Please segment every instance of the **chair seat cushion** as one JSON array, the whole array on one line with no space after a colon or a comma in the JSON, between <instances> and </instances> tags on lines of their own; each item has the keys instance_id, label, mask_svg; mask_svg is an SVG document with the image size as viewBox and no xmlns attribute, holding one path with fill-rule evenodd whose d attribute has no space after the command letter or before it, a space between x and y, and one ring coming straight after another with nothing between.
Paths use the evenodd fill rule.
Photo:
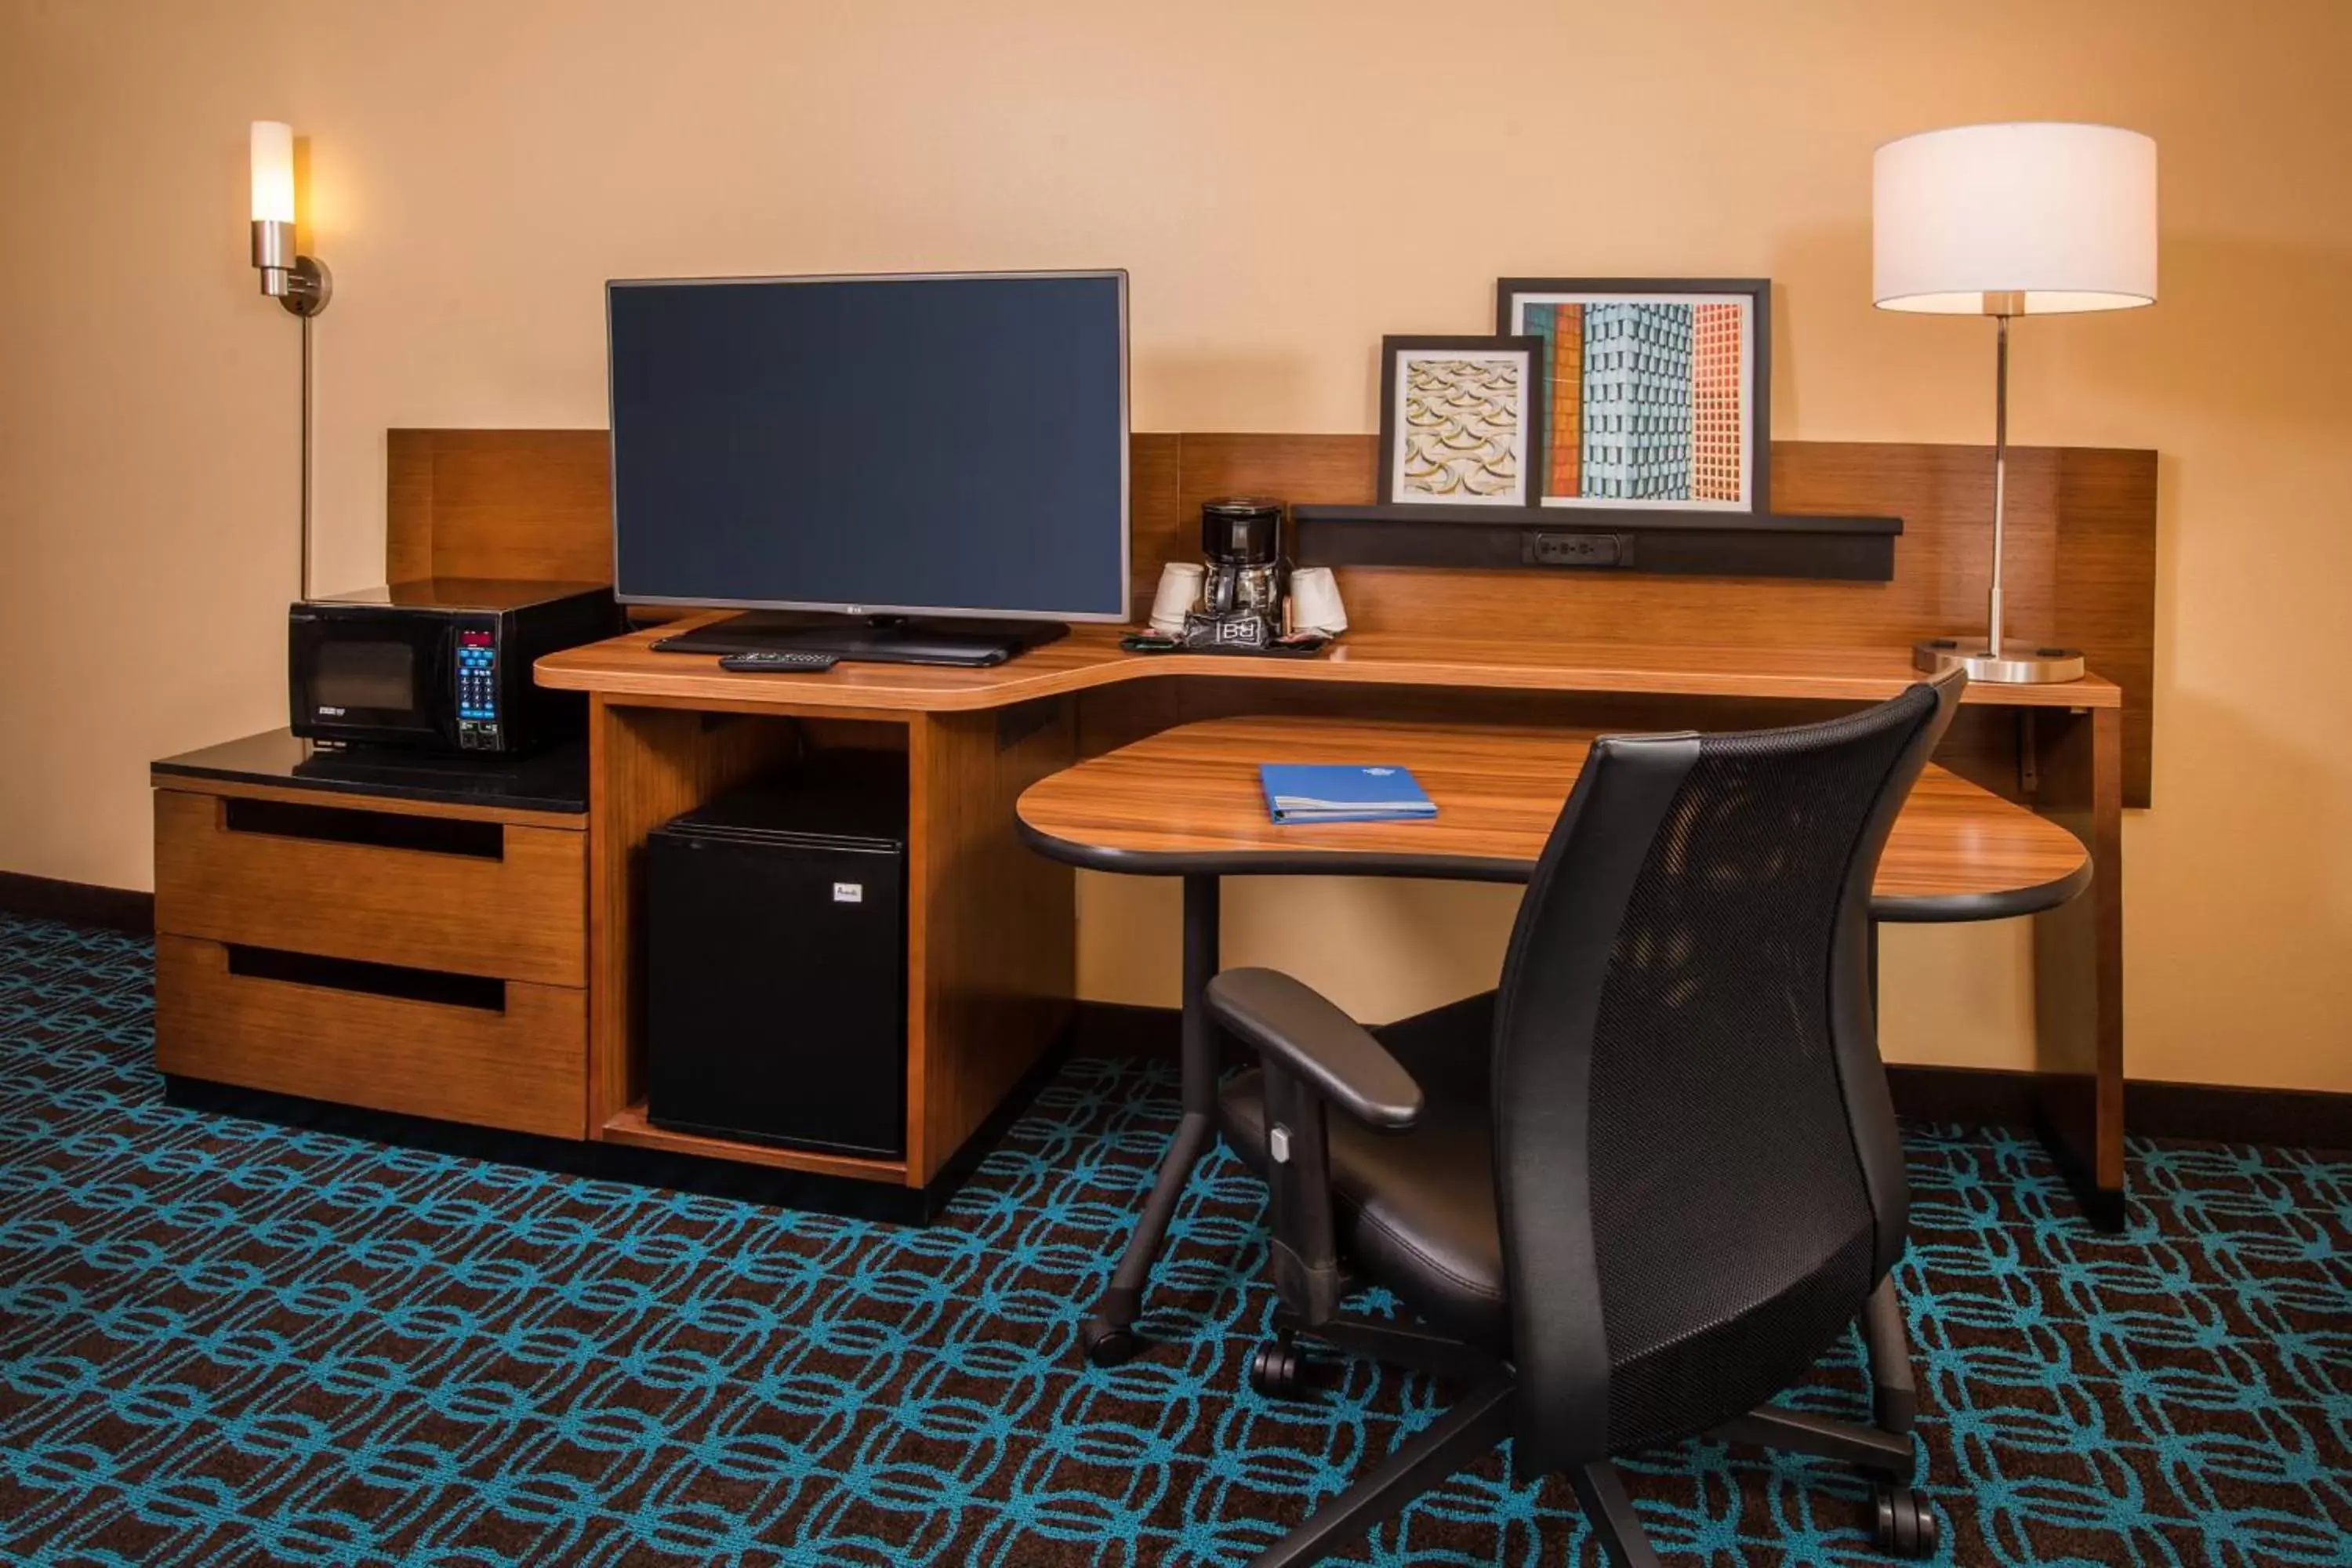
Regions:
<instances>
[{"instance_id":1,"label":"chair seat cushion","mask_svg":"<svg viewBox=\"0 0 2352 1568\"><path fill-rule=\"evenodd\" d=\"M1336 1112L1328 1122L1337 1244L1345 1268L1352 1278L1386 1287L1433 1326L1467 1342L1506 1353L1511 1333L1496 1209L1488 1082L1494 997L1491 992L1372 1031L1421 1085L1426 1103L1412 1129L1394 1135L1371 1132ZM1229 1079L1220 1093L1223 1134L1243 1160L1263 1173L1267 1162L1262 1075L1255 1068Z\"/></svg>"}]
</instances>

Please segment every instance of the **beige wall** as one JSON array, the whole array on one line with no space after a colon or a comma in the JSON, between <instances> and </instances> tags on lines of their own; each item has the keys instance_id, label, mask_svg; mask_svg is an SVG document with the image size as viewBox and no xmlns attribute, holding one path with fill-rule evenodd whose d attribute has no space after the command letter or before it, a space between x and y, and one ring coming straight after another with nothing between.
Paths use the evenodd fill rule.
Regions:
<instances>
[{"instance_id":1,"label":"beige wall","mask_svg":"<svg viewBox=\"0 0 2352 1568\"><path fill-rule=\"evenodd\" d=\"M2027 322L2019 334L2014 423L2022 440L2156 447L2164 454L2157 809L2127 823L2130 1068L2141 1076L2352 1089L2352 731L2336 666L2351 597L2352 9L2335 4L1754 4L1504 0L1473 11L1391 3L696 5L329 0L296 24L284 5L209 0L0 0L0 868L124 886L150 878L144 761L282 721L281 609L293 580L296 325L257 297L244 251L245 122L280 116L311 139L309 216L339 291L318 330L322 586L379 577L386 426L601 425L600 281L611 275L1120 264L1133 269L1137 423L1143 429L1366 430L1381 332L1478 330L1497 274L1766 274L1777 280L1775 432L1782 437L1979 440L1988 436L1989 332L1980 322L1882 316L1868 306L1868 153L1887 136L1948 123L2021 116L2109 120L2155 134L2163 156L2163 301L2154 311ZM1287 883L1237 891L1229 953L1295 963L1374 1018L1490 979L1509 906L1494 889ZM2018 1062L2028 998L2015 928L1896 932L1888 948L1891 1055ZM1086 889L1085 984L1097 997L1164 1001L1175 977L1171 889L1095 879Z\"/></svg>"}]
</instances>

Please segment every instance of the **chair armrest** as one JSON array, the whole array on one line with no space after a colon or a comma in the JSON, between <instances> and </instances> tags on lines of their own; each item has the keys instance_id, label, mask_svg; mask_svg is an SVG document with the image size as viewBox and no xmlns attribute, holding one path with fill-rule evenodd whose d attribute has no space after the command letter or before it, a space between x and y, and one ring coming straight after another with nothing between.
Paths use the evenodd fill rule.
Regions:
<instances>
[{"instance_id":1,"label":"chair armrest","mask_svg":"<svg viewBox=\"0 0 2352 1568\"><path fill-rule=\"evenodd\" d=\"M1411 1128L1421 1114L1424 1098L1415 1080L1373 1036L1318 993L1279 971L1244 967L1219 973L1207 986L1206 1000L1211 1015L1259 1052L1281 1063L1314 1088L1319 1096L1370 1129L1391 1132Z\"/></svg>"}]
</instances>

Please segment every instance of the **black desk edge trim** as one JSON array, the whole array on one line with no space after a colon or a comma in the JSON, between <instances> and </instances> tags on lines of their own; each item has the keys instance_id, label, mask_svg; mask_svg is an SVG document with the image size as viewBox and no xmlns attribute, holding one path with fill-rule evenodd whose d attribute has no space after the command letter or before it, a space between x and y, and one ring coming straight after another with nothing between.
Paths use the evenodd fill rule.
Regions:
<instances>
[{"instance_id":1,"label":"black desk edge trim","mask_svg":"<svg viewBox=\"0 0 2352 1568\"><path fill-rule=\"evenodd\" d=\"M2087 857L2071 873L2053 882L1990 893L1918 896L1905 898L1873 898L1873 919L1882 923L1969 923L2016 918L2053 910L2072 900L2091 887L2095 868Z\"/></svg>"},{"instance_id":2,"label":"black desk edge trim","mask_svg":"<svg viewBox=\"0 0 2352 1568\"><path fill-rule=\"evenodd\" d=\"M1533 872L1533 863L1478 857L1328 850L1160 852L1118 849L1070 842L1036 828L1015 814L1024 842L1046 858L1090 870L1137 876L1356 876L1524 885ZM2017 918L2053 909L2073 900L2090 885L2094 869L2087 858L2072 874L2050 884L1991 893L1873 899L1873 918L1886 923L1967 923Z\"/></svg>"}]
</instances>

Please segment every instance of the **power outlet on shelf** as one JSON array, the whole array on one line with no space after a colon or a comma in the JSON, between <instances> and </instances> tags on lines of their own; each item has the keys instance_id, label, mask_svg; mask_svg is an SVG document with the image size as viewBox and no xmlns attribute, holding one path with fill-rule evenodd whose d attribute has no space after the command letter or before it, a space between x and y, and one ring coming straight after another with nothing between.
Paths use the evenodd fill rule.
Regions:
<instances>
[{"instance_id":1,"label":"power outlet on shelf","mask_svg":"<svg viewBox=\"0 0 2352 1568\"><path fill-rule=\"evenodd\" d=\"M1613 533L1562 533L1532 531L1523 534L1522 561L1525 564L1564 567L1592 568L1620 567L1631 565L1630 540Z\"/></svg>"}]
</instances>

